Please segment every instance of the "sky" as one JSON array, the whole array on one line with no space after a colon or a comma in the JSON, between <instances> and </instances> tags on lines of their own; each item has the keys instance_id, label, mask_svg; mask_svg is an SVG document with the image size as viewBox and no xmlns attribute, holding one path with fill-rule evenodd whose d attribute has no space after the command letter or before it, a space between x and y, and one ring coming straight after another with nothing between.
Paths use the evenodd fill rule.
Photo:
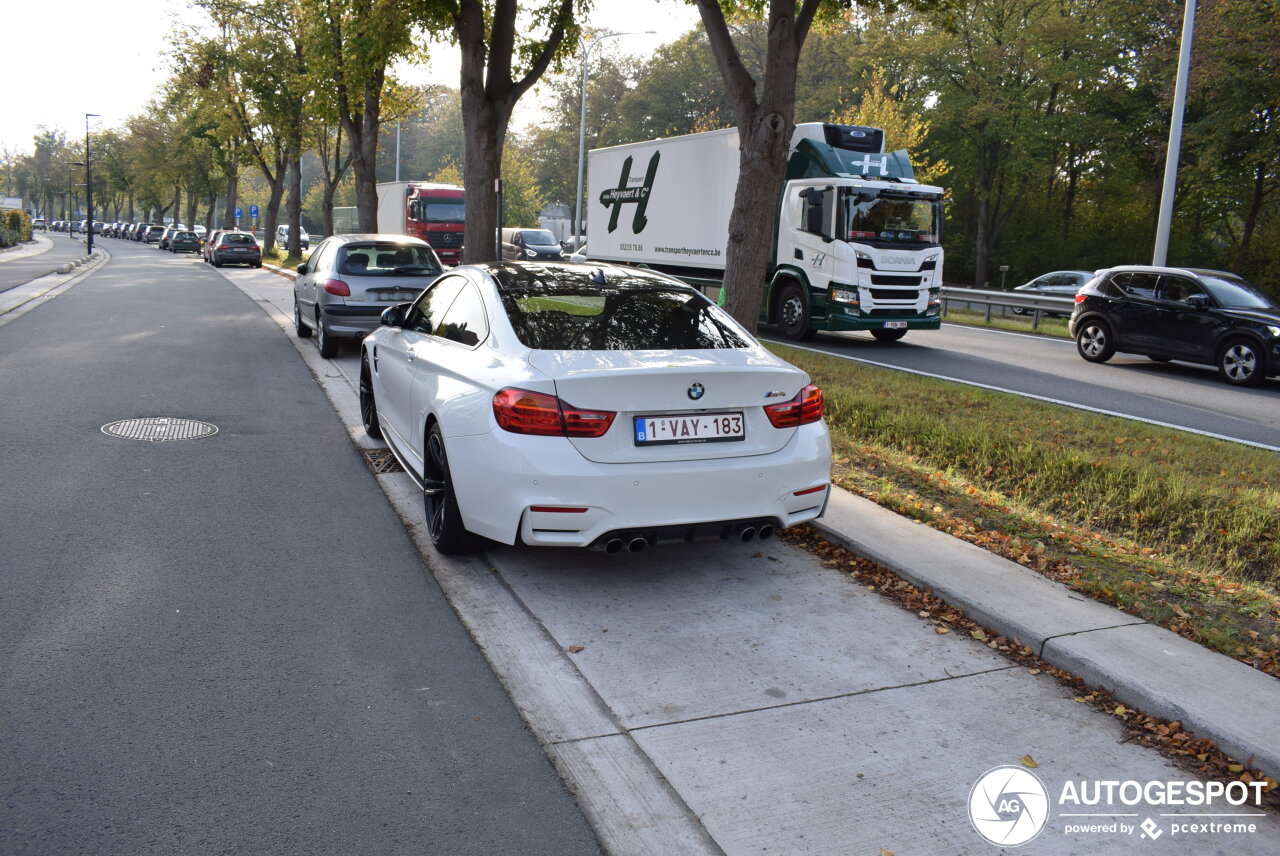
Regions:
<instances>
[{"instance_id":1,"label":"sky","mask_svg":"<svg viewBox=\"0 0 1280 856\"><path fill-rule=\"evenodd\" d=\"M26 70L0 99L0 150L28 153L39 127L58 128L77 140L85 135L86 113L101 114L89 119L90 132L123 126L129 116L138 114L169 75L166 57L167 37L176 22L198 20L199 15L186 0L121 0L105 4L99 0L58 0L48 5L25 6L19 15L0 14L5 68ZM596 0L587 20L588 26L615 32L656 30L656 35L630 35L614 39L610 50L643 55L680 36L700 23L695 7L680 0ZM397 68L409 83L435 82L457 87L457 54L442 48L427 68ZM516 121L536 121L536 110L529 104ZM11 9L19 0L5 0Z\"/></svg>"}]
</instances>

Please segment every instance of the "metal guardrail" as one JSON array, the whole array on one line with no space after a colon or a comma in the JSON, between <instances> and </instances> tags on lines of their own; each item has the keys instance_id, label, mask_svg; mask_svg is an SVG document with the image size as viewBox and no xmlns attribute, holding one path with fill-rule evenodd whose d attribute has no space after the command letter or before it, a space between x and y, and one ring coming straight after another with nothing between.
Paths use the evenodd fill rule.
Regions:
<instances>
[{"instance_id":1,"label":"metal guardrail","mask_svg":"<svg viewBox=\"0 0 1280 856\"><path fill-rule=\"evenodd\" d=\"M1037 329L1044 314L1049 313L1070 315L1074 307L1074 298L1066 296L1033 295L1026 292L994 291L965 288L944 285L939 292L942 305L942 313L945 318L949 303L975 304L985 308L985 319L990 322L993 308L997 307L1029 310L1032 314L1032 328Z\"/></svg>"}]
</instances>

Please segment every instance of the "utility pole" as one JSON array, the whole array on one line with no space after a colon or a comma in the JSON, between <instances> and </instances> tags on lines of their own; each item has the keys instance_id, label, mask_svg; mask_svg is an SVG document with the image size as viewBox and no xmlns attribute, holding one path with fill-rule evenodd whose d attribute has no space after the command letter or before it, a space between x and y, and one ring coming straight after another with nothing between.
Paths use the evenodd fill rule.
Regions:
<instances>
[{"instance_id":1,"label":"utility pole","mask_svg":"<svg viewBox=\"0 0 1280 856\"><path fill-rule=\"evenodd\" d=\"M89 117L97 117L101 114L85 113L85 125L86 129L85 140L86 197L86 202L88 213L87 255L92 255L94 251L94 216L92 190L89 121Z\"/></svg>"}]
</instances>

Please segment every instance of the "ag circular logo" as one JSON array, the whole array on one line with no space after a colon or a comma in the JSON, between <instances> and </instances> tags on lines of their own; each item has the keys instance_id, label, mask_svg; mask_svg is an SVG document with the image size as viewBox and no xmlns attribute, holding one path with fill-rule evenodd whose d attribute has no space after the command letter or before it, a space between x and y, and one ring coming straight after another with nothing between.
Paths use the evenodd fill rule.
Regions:
<instances>
[{"instance_id":1,"label":"ag circular logo","mask_svg":"<svg viewBox=\"0 0 1280 856\"><path fill-rule=\"evenodd\" d=\"M1028 843L1042 831L1048 819L1049 803L1047 791L1038 777L1025 768L1013 766L1000 766L987 771L975 783L969 796L968 811L972 825L981 836L994 845L1006 847L1015 847Z\"/></svg>"},{"instance_id":2,"label":"ag circular logo","mask_svg":"<svg viewBox=\"0 0 1280 856\"><path fill-rule=\"evenodd\" d=\"M702 398L705 392L705 387L700 383L693 383L688 389L687 393L689 398L696 401Z\"/></svg>"}]
</instances>

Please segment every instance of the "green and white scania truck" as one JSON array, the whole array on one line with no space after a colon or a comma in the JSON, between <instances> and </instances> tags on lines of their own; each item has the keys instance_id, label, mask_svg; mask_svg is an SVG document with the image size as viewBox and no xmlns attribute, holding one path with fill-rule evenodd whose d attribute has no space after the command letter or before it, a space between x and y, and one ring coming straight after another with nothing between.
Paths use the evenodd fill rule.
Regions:
<instances>
[{"instance_id":1,"label":"green and white scania truck","mask_svg":"<svg viewBox=\"0 0 1280 856\"><path fill-rule=\"evenodd\" d=\"M775 323L786 338L806 341L819 330L871 332L880 341L895 341L912 329L939 329L942 262L943 189L917 183L906 150L885 153L882 129L820 123L797 124L778 212L773 254L760 320ZM729 221L739 174L738 130L726 129L590 151L587 227L589 258L655 268L702 287L718 286L723 276Z\"/></svg>"}]
</instances>

